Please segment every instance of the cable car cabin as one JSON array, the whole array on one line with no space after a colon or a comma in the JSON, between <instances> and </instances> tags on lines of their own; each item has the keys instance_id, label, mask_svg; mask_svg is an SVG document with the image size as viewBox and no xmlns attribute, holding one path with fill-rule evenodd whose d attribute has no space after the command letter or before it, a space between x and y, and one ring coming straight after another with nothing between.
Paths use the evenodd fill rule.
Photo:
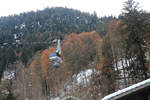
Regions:
<instances>
[{"instance_id":1,"label":"cable car cabin","mask_svg":"<svg viewBox=\"0 0 150 100\"><path fill-rule=\"evenodd\" d=\"M62 58L58 53L54 52L50 54L49 58L52 62L52 66L56 68L59 68L61 63L62 63Z\"/></svg>"}]
</instances>

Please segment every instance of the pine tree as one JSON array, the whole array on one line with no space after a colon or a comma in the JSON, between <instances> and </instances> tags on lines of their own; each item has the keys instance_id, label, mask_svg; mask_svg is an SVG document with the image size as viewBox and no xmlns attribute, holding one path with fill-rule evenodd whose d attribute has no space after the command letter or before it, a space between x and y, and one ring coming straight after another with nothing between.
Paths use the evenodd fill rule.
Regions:
<instances>
[{"instance_id":1,"label":"pine tree","mask_svg":"<svg viewBox=\"0 0 150 100\"><path fill-rule=\"evenodd\" d=\"M128 70L131 72L130 75L135 78L139 80L143 80L148 78L147 71L147 69L145 65L146 61L146 55L145 57L146 50L146 46L144 38L144 35L148 33L149 31L148 27L150 26L150 25L147 20L147 16L145 12L139 9L138 4L132 0L128 0L127 2L126 0L124 7L122 15L122 24L121 26L125 28L122 28L121 33L125 33L123 35L127 36L126 37L124 40L125 50L129 60L132 60L132 62L129 67Z\"/></svg>"}]
</instances>

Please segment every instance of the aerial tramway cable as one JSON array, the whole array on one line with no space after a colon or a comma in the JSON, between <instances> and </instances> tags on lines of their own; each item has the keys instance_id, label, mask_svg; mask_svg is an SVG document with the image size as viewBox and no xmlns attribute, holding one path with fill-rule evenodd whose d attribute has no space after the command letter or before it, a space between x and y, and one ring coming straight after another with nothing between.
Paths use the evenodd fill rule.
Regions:
<instances>
[{"instance_id":1,"label":"aerial tramway cable","mask_svg":"<svg viewBox=\"0 0 150 100\"><path fill-rule=\"evenodd\" d=\"M56 40L56 39L50 42L22 42L19 40L17 40L17 36L15 34L14 36L15 42L8 42L0 43L0 47L2 48L6 46L13 46L26 45L30 45L45 44L52 44L56 42L57 40L57 48L56 52L54 52L50 53L49 58L52 62L52 66L55 68L59 68L61 63L63 62L61 54L61 46L60 39Z\"/></svg>"}]
</instances>

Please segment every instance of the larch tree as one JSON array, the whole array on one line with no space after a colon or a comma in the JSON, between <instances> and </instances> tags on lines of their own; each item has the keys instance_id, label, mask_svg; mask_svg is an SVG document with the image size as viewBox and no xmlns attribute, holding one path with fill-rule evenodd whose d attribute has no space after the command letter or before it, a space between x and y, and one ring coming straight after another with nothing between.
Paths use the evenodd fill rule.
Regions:
<instances>
[{"instance_id":1,"label":"larch tree","mask_svg":"<svg viewBox=\"0 0 150 100\"><path fill-rule=\"evenodd\" d=\"M101 57L97 57L101 54L100 53L99 54L101 45L102 41L102 38L94 31L92 32L84 32L79 34L79 35L74 33L68 36L65 41L62 48L63 50L63 52L65 64L72 72L77 73L81 71L82 70L84 70L90 66L87 65L89 65L93 62L98 64L95 64L95 67L97 67L99 62L99 58ZM94 69L94 66L93 67Z\"/></svg>"}]
</instances>

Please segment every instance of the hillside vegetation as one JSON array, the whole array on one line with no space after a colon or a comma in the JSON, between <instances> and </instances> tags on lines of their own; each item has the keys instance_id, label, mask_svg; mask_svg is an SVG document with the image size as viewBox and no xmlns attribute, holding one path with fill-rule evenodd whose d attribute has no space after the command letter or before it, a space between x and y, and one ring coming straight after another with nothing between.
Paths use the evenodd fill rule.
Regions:
<instances>
[{"instance_id":1,"label":"hillside vegetation","mask_svg":"<svg viewBox=\"0 0 150 100\"><path fill-rule=\"evenodd\" d=\"M108 18L99 18L95 15L97 14L92 14L81 12L77 10L59 7L55 7L57 8L47 8L41 11L22 13L18 15L13 15L6 17L0 17L0 52L4 52L0 54L0 79L2 76L2 74L5 69L11 64L17 60L21 60L25 65L29 62L28 61L35 53L36 52L40 50L43 50L52 45L52 41L57 38L62 39L67 35L74 32L76 33L85 32L89 32L93 30L96 30L97 24L102 25L100 24L106 24L101 22L105 22L108 23L107 19L113 19L112 17ZM105 32L106 28L102 30Z\"/></svg>"},{"instance_id":2,"label":"hillside vegetation","mask_svg":"<svg viewBox=\"0 0 150 100\"><path fill-rule=\"evenodd\" d=\"M1 80L0 87L0 100L69 100L73 100L70 98L75 98L83 100L101 100L105 96L118 90L129 86L135 83L148 79L150 76L150 38L150 13L144 11L138 7L138 3L132 0L128 0L124 3L124 7L121 14L117 18L111 17L113 16L98 18L94 12L94 14L90 14L71 9L58 7L54 8L47 8L42 11L24 13L17 15L0 18L0 76ZM52 61L48 58L51 53L56 51L56 47L55 39L61 39L62 55L63 62L58 69L52 66ZM13 37L17 34L17 40Z\"/></svg>"}]
</instances>

